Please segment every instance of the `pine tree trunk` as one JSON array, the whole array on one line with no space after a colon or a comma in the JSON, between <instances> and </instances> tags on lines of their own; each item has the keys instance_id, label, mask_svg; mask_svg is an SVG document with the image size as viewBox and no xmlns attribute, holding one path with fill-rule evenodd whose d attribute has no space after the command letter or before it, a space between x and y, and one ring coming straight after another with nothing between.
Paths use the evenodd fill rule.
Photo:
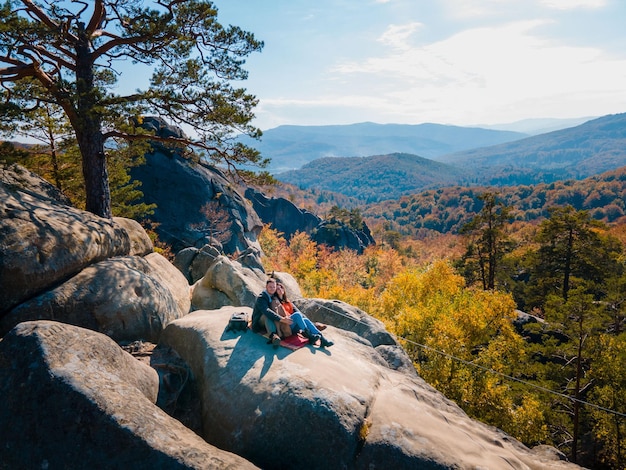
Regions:
<instances>
[{"instance_id":1,"label":"pine tree trunk","mask_svg":"<svg viewBox=\"0 0 626 470\"><path fill-rule=\"evenodd\" d=\"M565 301L567 301L570 287L570 281L571 269L574 246L574 232L572 228L570 228L568 234L566 253L564 267L563 288L563 292L562 296Z\"/></svg>"},{"instance_id":2,"label":"pine tree trunk","mask_svg":"<svg viewBox=\"0 0 626 470\"><path fill-rule=\"evenodd\" d=\"M89 139L89 133L87 133L79 144L82 156L82 169L85 182L86 200L86 210L102 217L112 218L110 192L108 181L108 175L101 132L99 131L94 131Z\"/></svg>"},{"instance_id":3,"label":"pine tree trunk","mask_svg":"<svg viewBox=\"0 0 626 470\"><path fill-rule=\"evenodd\" d=\"M82 155L82 167L85 184L86 198L86 210L102 217L111 218L111 201L102 127L102 120L97 110L99 91L94 84L94 66L90 48L90 40L84 30L79 35L79 39L76 49L77 57L76 84L78 93L77 112L77 122L74 127L76 131L78 144Z\"/></svg>"},{"instance_id":4,"label":"pine tree trunk","mask_svg":"<svg viewBox=\"0 0 626 470\"><path fill-rule=\"evenodd\" d=\"M576 363L576 372L574 396L575 400L573 403L573 433L571 457L573 462L577 463L577 457L579 432L580 412L580 390L581 378L583 373L582 366L582 351L584 339L584 334L582 330L583 326L582 325L584 313L580 312L579 315L580 315L578 323L579 329L579 333Z\"/></svg>"}]
</instances>

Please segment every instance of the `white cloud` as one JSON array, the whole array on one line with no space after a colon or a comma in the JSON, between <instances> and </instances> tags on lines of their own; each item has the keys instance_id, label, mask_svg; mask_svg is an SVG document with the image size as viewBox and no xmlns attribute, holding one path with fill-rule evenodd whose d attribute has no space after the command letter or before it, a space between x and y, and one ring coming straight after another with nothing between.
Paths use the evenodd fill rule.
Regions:
<instances>
[{"instance_id":1,"label":"white cloud","mask_svg":"<svg viewBox=\"0 0 626 470\"><path fill-rule=\"evenodd\" d=\"M614 98L624 102L623 83L626 79L626 60L609 57L602 50L589 47L565 46L533 34L537 27L547 24L547 20L516 22L497 27L476 28L463 31L444 40L419 47L412 46L412 36L419 27L418 23L390 26L380 40L389 46L388 53L359 62L347 62L336 68L335 72L345 79L350 99L344 103L362 107L376 106L384 100L386 112L397 116L424 115L430 121L451 121L455 115L465 114L466 119L485 122L487 114L494 117L498 112L504 116L522 112L521 117L543 115L549 109L548 115L558 116L565 112L563 102L580 104L581 100L590 101L595 99L605 104ZM359 98L358 91L361 85L368 87Z\"/></svg>"},{"instance_id":2,"label":"white cloud","mask_svg":"<svg viewBox=\"0 0 626 470\"><path fill-rule=\"evenodd\" d=\"M358 5L360 14L339 35L332 29L325 35L334 46L326 51L310 38L309 29L295 35L288 52L298 51L298 55L278 54L255 83L259 91L252 89L261 100L255 114L264 122L263 128L288 122L307 124L371 121L412 123L437 122L465 125L506 122L533 117L581 117L626 111L626 55L620 47L624 37L617 21L624 11L621 0L459 0L420 2L413 0L371 0L369 9L353 0L338 4ZM311 31L322 31L329 25L312 23ZM268 40L264 54L280 49ZM600 7L612 5L605 13Z\"/></svg>"},{"instance_id":3,"label":"white cloud","mask_svg":"<svg viewBox=\"0 0 626 470\"><path fill-rule=\"evenodd\" d=\"M449 17L462 19L466 19L497 15L501 12L515 6L521 2L518 0L442 0L443 7ZM520 0L527 3L529 0Z\"/></svg>"},{"instance_id":4,"label":"white cloud","mask_svg":"<svg viewBox=\"0 0 626 470\"><path fill-rule=\"evenodd\" d=\"M561 10L569 10L583 8L594 9L601 8L607 5L607 0L540 0L541 4L549 8Z\"/></svg>"},{"instance_id":5,"label":"white cloud","mask_svg":"<svg viewBox=\"0 0 626 470\"><path fill-rule=\"evenodd\" d=\"M467 30L454 35L447 39L427 45L418 47L412 47L410 34L416 30L415 22L403 27L396 25L390 26L380 39L391 47L388 54L376 57L371 57L362 62L348 62L337 67L337 71L344 73L380 74L392 79L402 78L416 84L430 82L443 85L485 78L503 73L503 62L509 62L513 56L516 62L522 57L531 55L544 46L543 42L524 33L542 23L538 22L519 22L496 28L479 28Z\"/></svg>"},{"instance_id":6,"label":"white cloud","mask_svg":"<svg viewBox=\"0 0 626 470\"><path fill-rule=\"evenodd\" d=\"M403 49L405 50L410 48L409 41L410 37L423 25L418 22L414 22L404 25L389 25L387 29L379 39L381 43L385 44L397 49Z\"/></svg>"}]
</instances>

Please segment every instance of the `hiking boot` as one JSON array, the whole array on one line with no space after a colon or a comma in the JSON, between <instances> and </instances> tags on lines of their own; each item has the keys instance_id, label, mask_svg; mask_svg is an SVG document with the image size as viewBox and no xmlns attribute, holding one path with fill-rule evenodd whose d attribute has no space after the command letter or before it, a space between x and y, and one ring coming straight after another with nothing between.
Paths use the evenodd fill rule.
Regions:
<instances>
[{"instance_id":1,"label":"hiking boot","mask_svg":"<svg viewBox=\"0 0 626 470\"><path fill-rule=\"evenodd\" d=\"M309 344L314 345L321 339L320 335L314 334L313 334L307 329L303 331L303 336L309 340Z\"/></svg>"},{"instance_id":2,"label":"hiking boot","mask_svg":"<svg viewBox=\"0 0 626 470\"><path fill-rule=\"evenodd\" d=\"M269 338L268 344L270 343L272 344L274 348L276 348L280 345L281 339L276 333L271 333L270 337Z\"/></svg>"},{"instance_id":3,"label":"hiking boot","mask_svg":"<svg viewBox=\"0 0 626 470\"><path fill-rule=\"evenodd\" d=\"M322 336L320 336L321 343L320 345L322 348L334 346L334 342L328 340L324 337Z\"/></svg>"}]
</instances>

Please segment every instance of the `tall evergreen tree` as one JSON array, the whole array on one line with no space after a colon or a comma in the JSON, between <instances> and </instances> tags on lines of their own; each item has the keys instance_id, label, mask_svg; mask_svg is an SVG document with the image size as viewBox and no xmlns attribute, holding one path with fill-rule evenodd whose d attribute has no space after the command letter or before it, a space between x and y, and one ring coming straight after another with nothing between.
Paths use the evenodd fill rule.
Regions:
<instances>
[{"instance_id":1,"label":"tall evergreen tree","mask_svg":"<svg viewBox=\"0 0 626 470\"><path fill-rule=\"evenodd\" d=\"M0 128L7 134L20 136L35 140L37 144L25 146L26 150L17 162L54 184L78 208L85 209L85 196L83 176L81 172L81 160L80 151L69 122L61 107L53 103L44 102L37 106L23 111L20 120L0 124ZM139 181L131 181L129 169L144 162L144 154L152 149L148 141L127 141L116 138L114 144L107 149L108 169L111 192L112 215L140 219L152 214L155 205L139 202L143 197ZM35 95L42 94L41 86L34 80L24 80L15 86L20 92ZM127 120L120 120L115 127L119 129L124 129L129 126Z\"/></svg>"},{"instance_id":2,"label":"tall evergreen tree","mask_svg":"<svg viewBox=\"0 0 626 470\"><path fill-rule=\"evenodd\" d=\"M505 230L506 225L510 220L510 208L498 201L496 193L486 192L478 197L483 202L483 206L479 213L461 229L461 233L467 235L468 239L467 248L463 257L456 265L470 284L478 277L484 290L493 290L496 286L496 279L502 258L511 248L511 242Z\"/></svg>"},{"instance_id":3,"label":"tall evergreen tree","mask_svg":"<svg viewBox=\"0 0 626 470\"><path fill-rule=\"evenodd\" d=\"M549 358L548 376L564 395L571 397L571 401L562 401L557 410L564 410L571 418L571 423L564 432L572 437L568 440L572 460L577 463L579 456L579 442L582 428L590 429L588 412L583 419L582 401L587 399L596 380L592 371L595 358L593 344L605 330L607 323L606 308L594 301L594 295L588 293L584 285L570 291L567 299L553 294L546 305L546 323L549 335L559 339L555 341L545 341L544 357Z\"/></svg>"},{"instance_id":4,"label":"tall evergreen tree","mask_svg":"<svg viewBox=\"0 0 626 470\"><path fill-rule=\"evenodd\" d=\"M590 396L591 400L603 408L593 408L589 411L592 419L595 452L594 459L597 464L589 467L620 469L626 468L626 393L626 366L626 332L619 335L603 335L595 340L596 358L594 365L594 377L596 383Z\"/></svg>"},{"instance_id":5,"label":"tall evergreen tree","mask_svg":"<svg viewBox=\"0 0 626 470\"><path fill-rule=\"evenodd\" d=\"M606 280L621 273L622 267L618 258L622 248L618 240L604 233L606 227L601 222L592 220L587 211L577 211L571 206L549 208L549 217L541 225L535 240L539 245L538 250L530 254L529 271L530 277L525 295L525 306L542 308L547 297L552 294L558 294L563 300L567 301L570 290L584 283L599 299L602 295L603 285Z\"/></svg>"},{"instance_id":6,"label":"tall evergreen tree","mask_svg":"<svg viewBox=\"0 0 626 470\"><path fill-rule=\"evenodd\" d=\"M19 0L6 0L0 8L0 80L2 91L1 121L20 119L23 111L52 102L62 109L70 123L80 150L86 193L86 209L100 216L111 217L111 202L105 148L106 141L115 137L128 140L155 139L184 148L195 148L214 161L223 163L233 172L242 164L266 165L258 152L235 142L239 132L258 138L261 132L250 124L258 100L243 89L231 87L230 81L246 79L245 57L264 46L252 34L233 26L224 27L217 21L217 10L212 2L204 0L179 1L99 0L92 2L70 2ZM132 127L121 129L115 125L120 119L144 114L159 114L174 124L193 129L194 138L148 136ZM121 61L143 64L151 67L154 71L147 89L121 95L114 87L121 68L117 67ZM36 94L21 93L19 85L24 79L39 82L41 92Z\"/></svg>"}]
</instances>

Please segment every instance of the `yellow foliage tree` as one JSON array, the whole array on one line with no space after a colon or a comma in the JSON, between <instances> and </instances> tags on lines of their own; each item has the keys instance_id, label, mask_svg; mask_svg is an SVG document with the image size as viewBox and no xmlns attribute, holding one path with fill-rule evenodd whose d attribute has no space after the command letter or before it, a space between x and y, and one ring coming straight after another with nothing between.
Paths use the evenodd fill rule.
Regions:
<instances>
[{"instance_id":1,"label":"yellow foliage tree","mask_svg":"<svg viewBox=\"0 0 626 470\"><path fill-rule=\"evenodd\" d=\"M437 261L425 270L406 270L392 279L381 299L381 314L389 329L404 341L405 348L412 357L421 376L448 397L454 400L472 416L499 427L527 442L541 442L545 437L545 428L541 411L531 396L524 400L521 393L517 393L504 376L515 374L512 365L524 360L524 342L511 325L515 314L515 305L510 295L498 292L466 288L463 278L457 274L446 261ZM532 424L518 430L521 417L531 420Z\"/></svg>"},{"instance_id":2,"label":"yellow foliage tree","mask_svg":"<svg viewBox=\"0 0 626 470\"><path fill-rule=\"evenodd\" d=\"M268 224L263 227L258 237L259 243L263 252L263 261L265 272L278 271L285 271L284 267L283 256L288 250L288 246L283 233L273 228Z\"/></svg>"},{"instance_id":3,"label":"yellow foliage tree","mask_svg":"<svg viewBox=\"0 0 626 470\"><path fill-rule=\"evenodd\" d=\"M332 277L332 273L320 268L319 258L325 256L327 250L318 246L306 233L298 232L287 242L283 234L266 225L259 236L259 242L264 253L263 264L266 272L278 271L289 272L297 280L304 295L308 297L318 297L321 285Z\"/></svg>"},{"instance_id":4,"label":"yellow foliage tree","mask_svg":"<svg viewBox=\"0 0 626 470\"><path fill-rule=\"evenodd\" d=\"M288 243L282 233L266 225L259 236L259 241L265 256L263 261L266 272L277 271L290 272L298 282L305 296L338 299L374 314L380 310L380 294L385 288L388 281L404 268L401 256L394 249L371 246L362 256L351 250L333 251L322 245L318 245L303 233L296 233Z\"/></svg>"}]
</instances>

